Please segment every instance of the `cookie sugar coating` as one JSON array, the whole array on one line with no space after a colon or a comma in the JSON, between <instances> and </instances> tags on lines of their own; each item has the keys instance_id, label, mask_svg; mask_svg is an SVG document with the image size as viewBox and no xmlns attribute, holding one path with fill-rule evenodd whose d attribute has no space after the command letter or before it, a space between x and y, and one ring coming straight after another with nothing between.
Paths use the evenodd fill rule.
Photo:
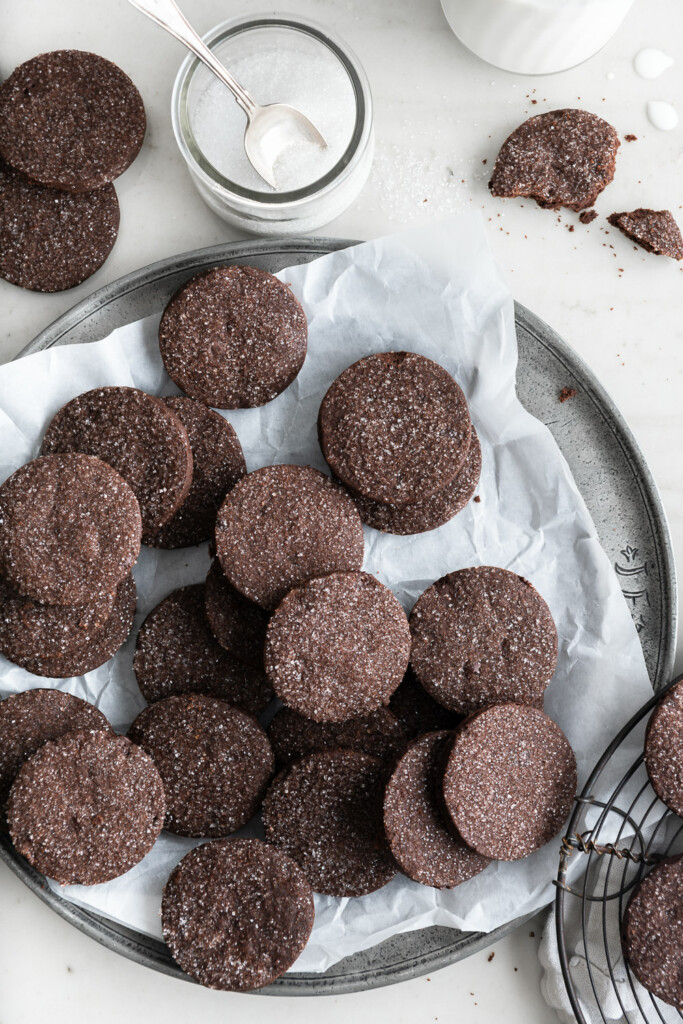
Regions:
<instances>
[{"instance_id":1,"label":"cookie sugar coating","mask_svg":"<svg viewBox=\"0 0 683 1024\"><path fill-rule=\"evenodd\" d=\"M287 706L317 722L341 722L366 715L387 704L403 678L410 654L410 632L404 611L391 591L368 573L348 572L314 578L291 590L276 609L268 625L264 655L266 671L276 693Z\"/></svg>"},{"instance_id":2,"label":"cookie sugar coating","mask_svg":"<svg viewBox=\"0 0 683 1024\"><path fill-rule=\"evenodd\" d=\"M72 732L45 744L21 767L11 788L7 812L11 838L17 850L40 872L62 884L99 884L123 874L136 864L149 852L161 830L165 811L165 800L161 779L150 757L124 737L99 730Z\"/></svg>"},{"instance_id":3,"label":"cookie sugar coating","mask_svg":"<svg viewBox=\"0 0 683 1024\"><path fill-rule=\"evenodd\" d=\"M679 682L668 691L653 711L648 724L645 742L645 765L654 790L659 798L672 810L677 814L683 814L683 685Z\"/></svg>"},{"instance_id":4,"label":"cookie sugar coating","mask_svg":"<svg viewBox=\"0 0 683 1024\"><path fill-rule=\"evenodd\" d=\"M614 213L607 218L610 224L620 230L627 236L647 251L659 255L665 255L677 260L683 259L683 236L672 214L668 210L658 211L639 208L630 212Z\"/></svg>"},{"instance_id":5,"label":"cookie sugar coating","mask_svg":"<svg viewBox=\"0 0 683 1024\"><path fill-rule=\"evenodd\" d=\"M578 109L561 109L532 117L517 128L504 143L497 157L489 187L495 197L531 197L541 206L554 209L563 207L578 211L589 208L614 176L616 154L620 144L615 128L594 114Z\"/></svg>"},{"instance_id":6,"label":"cookie sugar coating","mask_svg":"<svg viewBox=\"0 0 683 1024\"><path fill-rule=\"evenodd\" d=\"M95 54L77 50L58 50L39 55L20 65L0 87L0 152L9 164L42 184L75 192L98 189L122 173L138 155L145 134L146 120L142 98L130 78L113 63Z\"/></svg>"},{"instance_id":7,"label":"cookie sugar coating","mask_svg":"<svg viewBox=\"0 0 683 1024\"><path fill-rule=\"evenodd\" d=\"M43 440L41 451L43 455L70 452L82 452L96 457L112 466L130 485L139 502L144 531L154 531L170 519L187 497L192 481L193 465L191 448L187 432L177 416L158 399L137 389L126 387L103 387L91 390L75 397L58 412L48 427Z\"/></svg>"},{"instance_id":8,"label":"cookie sugar coating","mask_svg":"<svg viewBox=\"0 0 683 1024\"><path fill-rule=\"evenodd\" d=\"M225 576L217 559L214 560L205 581L205 610L210 627L219 644L241 661L263 673L264 668L263 657L268 615L262 608L247 599L230 585Z\"/></svg>"},{"instance_id":9,"label":"cookie sugar coating","mask_svg":"<svg viewBox=\"0 0 683 1024\"><path fill-rule=\"evenodd\" d=\"M411 664L420 683L434 699L449 709L466 714L486 705L508 701L533 705L542 697L555 669L557 660L557 633L548 605L528 581L505 569L483 566L452 572L434 583L418 599L410 616L412 640Z\"/></svg>"},{"instance_id":10,"label":"cookie sugar coating","mask_svg":"<svg viewBox=\"0 0 683 1024\"><path fill-rule=\"evenodd\" d=\"M374 501L397 505L423 501L448 484L462 468L470 445L471 421L464 394L452 376L440 365L423 356L407 352L387 352L366 357L349 366L330 386L321 404L318 421L319 439L323 453L335 476L353 491Z\"/></svg>"},{"instance_id":11,"label":"cookie sugar coating","mask_svg":"<svg viewBox=\"0 0 683 1024\"><path fill-rule=\"evenodd\" d=\"M39 457L16 471L0 488L0 573L18 592L41 602L53 604L82 605L98 601L115 591L118 584L129 572L139 555L141 531L140 509L133 491L117 472L101 460L88 455L72 453Z\"/></svg>"},{"instance_id":12,"label":"cookie sugar coating","mask_svg":"<svg viewBox=\"0 0 683 1024\"><path fill-rule=\"evenodd\" d=\"M315 913L312 890L300 868L286 855L257 839L226 839L205 844L189 852L174 869L164 889L161 912L163 933L172 955L181 968L201 984L214 989L244 991L268 985L287 971L305 947L313 926Z\"/></svg>"},{"instance_id":13,"label":"cookie sugar coating","mask_svg":"<svg viewBox=\"0 0 683 1024\"><path fill-rule=\"evenodd\" d=\"M632 892L622 922L622 947L629 966L638 979L651 993L679 1010L683 1010L683 979L681 975L681 958L683 950L683 856L668 858L657 864Z\"/></svg>"},{"instance_id":14,"label":"cookie sugar coating","mask_svg":"<svg viewBox=\"0 0 683 1024\"><path fill-rule=\"evenodd\" d=\"M222 568L231 585L246 597L268 610L272 610L291 588L311 577L340 570L361 569L364 553L363 528L356 507L347 493L324 474L307 466L278 465L263 468L247 475L229 493L219 511L216 526L216 552Z\"/></svg>"},{"instance_id":15,"label":"cookie sugar coating","mask_svg":"<svg viewBox=\"0 0 683 1024\"><path fill-rule=\"evenodd\" d=\"M77 194L60 191L37 184L0 160L0 276L11 283L27 289L44 292L55 292L73 287L91 276L104 263L117 238L120 216L118 199L114 187L109 185L95 191Z\"/></svg>"},{"instance_id":16,"label":"cookie sugar coating","mask_svg":"<svg viewBox=\"0 0 683 1024\"><path fill-rule=\"evenodd\" d=\"M397 764L387 784L384 797L384 827L391 852L404 873L415 881L438 888L453 888L482 871L490 861L466 846L447 824L444 814L439 805L438 792L441 782L444 759L453 740L453 733L448 731L428 733L412 744Z\"/></svg>"},{"instance_id":17,"label":"cookie sugar coating","mask_svg":"<svg viewBox=\"0 0 683 1024\"><path fill-rule=\"evenodd\" d=\"M193 278L175 294L165 309L159 328L159 342L162 359L169 375L186 394L215 408L230 409L261 406L278 396L297 376L305 359L307 347L307 323L303 310L289 288L268 272L245 266L220 266Z\"/></svg>"},{"instance_id":18,"label":"cookie sugar coating","mask_svg":"<svg viewBox=\"0 0 683 1024\"><path fill-rule=\"evenodd\" d=\"M403 751L406 744L405 732L395 716L385 708L380 708L364 718L354 718L341 723L317 723L285 707L277 712L271 721L267 731L279 767L285 767L295 760L321 750L351 749L377 757L389 764L393 764Z\"/></svg>"},{"instance_id":19,"label":"cookie sugar coating","mask_svg":"<svg viewBox=\"0 0 683 1024\"><path fill-rule=\"evenodd\" d=\"M576 791L577 773L575 756L562 730L544 712L532 707L509 703L492 706L471 716L457 730L443 779L443 795L445 806L460 836L474 850L484 856L499 860L515 860L527 856L557 835L569 816Z\"/></svg>"},{"instance_id":20,"label":"cookie sugar coating","mask_svg":"<svg viewBox=\"0 0 683 1024\"><path fill-rule=\"evenodd\" d=\"M379 759L355 751L341 750L313 754L296 762L276 777L265 797L262 810L266 839L299 864L315 892L336 897L358 897L374 891L390 881L396 870L384 838L382 822L382 797L387 768Z\"/></svg>"},{"instance_id":21,"label":"cookie sugar coating","mask_svg":"<svg viewBox=\"0 0 683 1024\"><path fill-rule=\"evenodd\" d=\"M144 749L153 760L163 780L167 809L164 827L175 834L199 837L215 837L228 835L244 825L256 812L274 768L273 753L265 732L255 719L222 700L198 694L191 694L162 700L145 709L133 722L128 732L129 739Z\"/></svg>"}]
</instances>

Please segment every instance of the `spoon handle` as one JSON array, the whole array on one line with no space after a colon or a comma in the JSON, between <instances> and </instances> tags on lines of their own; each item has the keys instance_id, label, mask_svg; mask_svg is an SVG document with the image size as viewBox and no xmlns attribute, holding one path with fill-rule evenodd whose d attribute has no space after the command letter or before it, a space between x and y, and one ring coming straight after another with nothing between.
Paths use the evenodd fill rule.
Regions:
<instances>
[{"instance_id":1,"label":"spoon handle","mask_svg":"<svg viewBox=\"0 0 683 1024\"><path fill-rule=\"evenodd\" d=\"M249 117L258 106L251 96L220 62L190 25L173 0L128 0L134 7L181 42L221 80L233 94L237 102Z\"/></svg>"}]
</instances>

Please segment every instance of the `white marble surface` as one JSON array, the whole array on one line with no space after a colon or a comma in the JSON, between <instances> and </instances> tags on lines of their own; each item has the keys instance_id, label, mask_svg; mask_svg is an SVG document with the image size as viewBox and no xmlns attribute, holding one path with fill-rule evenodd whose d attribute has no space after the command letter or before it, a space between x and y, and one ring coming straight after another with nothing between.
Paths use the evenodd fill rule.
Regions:
<instances>
[{"instance_id":1,"label":"white marble surface","mask_svg":"<svg viewBox=\"0 0 683 1024\"><path fill-rule=\"evenodd\" d=\"M682 223L683 126L666 135L648 125L645 110L648 99L663 99L683 106L683 7L678 0L638 0L615 39L589 63L561 75L532 79L516 78L480 63L460 46L447 27L437 0L288 0L285 10L326 22L350 42L367 69L376 101L377 159L371 180L355 207L319 233L364 239L464 209L482 209L493 249L516 297L555 327L594 369L629 421L650 463L666 507L679 561L683 565L683 478L679 453L683 444L683 321L680 315L683 267L637 251L620 234L603 234L604 219L584 228L573 214L550 214L529 203L493 201L485 186L499 143L528 114L579 104L608 118L623 135L632 131L639 141L621 146L616 180L596 204L601 214L638 206L669 207ZM556 1019L541 1000L536 956L540 919L497 944L492 962L485 952L426 978L369 993L320 1000L267 1000L210 992L152 973L96 945L52 914L3 866L0 870L0 1023L79 1021L183 1021L195 1016L210 1024L229 1018L246 1024L270 1015L281 1022L318 1020L322 1012L332 1024L352 1014L361 1022L453 1020L538 1024ZM50 296L24 292L0 281L0 360L9 359L54 318L97 287L143 265L181 251L239 237L205 208L191 186L173 140L169 114L171 83L182 58L182 49L120 0L27 1L3 6L0 36L0 77L38 52L62 47L91 49L116 61L131 75L144 95L150 126L141 157L117 183L122 209L121 235L108 262L92 279L72 291ZM263 11L261 0L185 0L185 9L202 32L229 16ZM659 79L645 82L632 71L633 56L644 45L667 49L678 62Z\"/></svg>"}]
</instances>

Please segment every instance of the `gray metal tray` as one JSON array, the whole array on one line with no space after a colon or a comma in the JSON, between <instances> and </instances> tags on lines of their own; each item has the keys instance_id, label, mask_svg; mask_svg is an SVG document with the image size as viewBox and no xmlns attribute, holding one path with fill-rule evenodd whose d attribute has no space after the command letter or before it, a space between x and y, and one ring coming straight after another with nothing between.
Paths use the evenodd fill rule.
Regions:
<instances>
[{"instance_id":1,"label":"gray metal tray","mask_svg":"<svg viewBox=\"0 0 683 1024\"><path fill-rule=\"evenodd\" d=\"M637 626L653 687L657 689L670 679L675 652L677 603L673 552L663 508L650 471L628 426L590 370L558 335L523 306L515 306L519 357L517 381L518 395L527 409L551 429L592 515L603 546L614 565ZM191 276L218 263L246 263L274 272L354 243L332 239L296 239L272 242L228 243L169 258L122 278L83 300L34 339L22 352L22 356L57 345L88 342L101 339L121 325L162 310L172 293ZM358 991L420 976L475 953L523 923L521 918L489 934L466 933L439 927L406 933L344 960L322 974L288 974L262 992L273 995L321 995ZM0 856L33 891L65 919L105 946L156 970L189 980L174 963L163 943L115 924L63 900L46 887L43 879L15 852L6 837L0 836ZM578 395L562 405L557 400L561 387L576 387Z\"/></svg>"}]
</instances>

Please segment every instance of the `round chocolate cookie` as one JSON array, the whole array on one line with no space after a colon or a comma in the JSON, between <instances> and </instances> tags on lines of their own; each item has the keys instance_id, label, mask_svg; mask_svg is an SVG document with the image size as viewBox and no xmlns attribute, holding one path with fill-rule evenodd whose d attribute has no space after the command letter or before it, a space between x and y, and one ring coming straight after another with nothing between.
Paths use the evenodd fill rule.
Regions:
<instances>
[{"instance_id":1,"label":"round chocolate cookie","mask_svg":"<svg viewBox=\"0 0 683 1024\"><path fill-rule=\"evenodd\" d=\"M592 207L598 196L614 177L616 154L620 144L616 130L604 120L589 112L577 109L562 109L548 112L528 119L507 138L498 154L489 186L494 196L532 198L542 207L554 209L562 207L577 211Z\"/></svg>"},{"instance_id":2,"label":"round chocolate cookie","mask_svg":"<svg viewBox=\"0 0 683 1024\"><path fill-rule=\"evenodd\" d=\"M226 494L247 471L240 442L231 424L222 416L193 399L181 396L172 396L161 400L178 418L186 429L192 451L193 467L192 483L186 499L171 520L153 534L143 534L143 543L160 548L173 549L199 544L213 538L217 513Z\"/></svg>"},{"instance_id":3,"label":"round chocolate cookie","mask_svg":"<svg viewBox=\"0 0 683 1024\"><path fill-rule=\"evenodd\" d=\"M222 700L198 694L190 694L162 700L146 708L133 722L128 732L129 739L144 749L153 760L162 778L166 799L165 829L176 834L197 837L219 837L232 833L244 825L256 812L274 769L273 752L265 732L255 719Z\"/></svg>"},{"instance_id":4,"label":"round chocolate cookie","mask_svg":"<svg viewBox=\"0 0 683 1024\"><path fill-rule=\"evenodd\" d=\"M448 824L441 809L438 793L443 773L444 762L453 741L453 733L449 731L428 733L412 744L397 764L386 786L384 798L384 824L386 837L393 856L404 873L416 882L440 889L453 888L482 871L491 862L465 845Z\"/></svg>"},{"instance_id":5,"label":"round chocolate cookie","mask_svg":"<svg viewBox=\"0 0 683 1024\"><path fill-rule=\"evenodd\" d=\"M192 452L187 432L177 416L158 399L132 387L102 387L80 394L60 409L48 427L43 440L41 454L48 455L70 452L81 452L98 458L112 466L130 486L138 499L144 531L154 531L170 520L189 494L193 472Z\"/></svg>"},{"instance_id":6,"label":"round chocolate cookie","mask_svg":"<svg viewBox=\"0 0 683 1024\"><path fill-rule=\"evenodd\" d=\"M559 726L540 710L519 704L507 703L489 707L471 716L457 729L443 779L443 795L445 806L458 832L467 845L483 856L506 861L517 860L542 847L559 832L569 815L576 792L577 776L576 760L570 744Z\"/></svg>"},{"instance_id":7,"label":"round chocolate cookie","mask_svg":"<svg viewBox=\"0 0 683 1024\"><path fill-rule=\"evenodd\" d=\"M424 501L450 483L463 466L470 445L471 422L465 396L453 377L440 365L423 356L407 352L387 352L366 357L349 366L329 387L320 408L318 423L320 446L335 476L354 492L377 502L399 505Z\"/></svg>"},{"instance_id":8,"label":"round chocolate cookie","mask_svg":"<svg viewBox=\"0 0 683 1024\"><path fill-rule=\"evenodd\" d=\"M465 715L487 705L509 701L532 705L541 699L555 669L557 660L557 631L547 604L527 580L505 569L481 565L450 573L435 582L418 599L409 618L412 640L411 664L418 680L431 696L445 707Z\"/></svg>"},{"instance_id":9,"label":"round chocolate cookie","mask_svg":"<svg viewBox=\"0 0 683 1024\"><path fill-rule=\"evenodd\" d=\"M387 767L377 758L350 749L316 753L295 762L276 777L264 799L262 811L266 839L291 857L299 864L315 892L336 897L359 897L380 888L392 879L396 870L384 837L382 821L382 799Z\"/></svg>"},{"instance_id":10,"label":"round chocolate cookie","mask_svg":"<svg viewBox=\"0 0 683 1024\"><path fill-rule=\"evenodd\" d=\"M89 605L76 606L43 604L21 596L0 578L0 652L13 662L20 659L61 655L92 639L96 632L104 626L113 611L115 593L104 595L99 601Z\"/></svg>"},{"instance_id":11,"label":"round chocolate cookie","mask_svg":"<svg viewBox=\"0 0 683 1024\"><path fill-rule=\"evenodd\" d=\"M392 765L405 749L406 739L404 730L394 715L385 708L380 708L364 718L350 719L341 723L317 723L285 707L277 712L268 726L267 733L273 749L278 767L286 767L293 761L313 753L325 750L351 749L377 757Z\"/></svg>"},{"instance_id":12,"label":"round chocolate cookie","mask_svg":"<svg viewBox=\"0 0 683 1024\"><path fill-rule=\"evenodd\" d=\"M165 811L165 800L161 778L149 756L123 736L101 730L71 732L45 744L23 764L10 790L7 814L11 837L16 849L37 870L61 884L96 885L122 875L139 862L153 846L162 828Z\"/></svg>"},{"instance_id":13,"label":"round chocolate cookie","mask_svg":"<svg viewBox=\"0 0 683 1024\"><path fill-rule=\"evenodd\" d=\"M665 804L679 816L683 815L683 680L670 688L653 711L648 724L645 741L645 765L655 793Z\"/></svg>"},{"instance_id":14,"label":"round chocolate cookie","mask_svg":"<svg viewBox=\"0 0 683 1024\"><path fill-rule=\"evenodd\" d=\"M81 676L95 669L112 658L125 642L131 632L136 608L136 586L131 574L117 588L111 614L103 626L92 634L90 638L63 652L41 657L14 657L14 663L36 675L52 678L65 678Z\"/></svg>"},{"instance_id":15,"label":"round chocolate cookie","mask_svg":"<svg viewBox=\"0 0 683 1024\"><path fill-rule=\"evenodd\" d=\"M265 674L242 663L220 646L212 635L205 613L204 585L199 584L181 588L173 592L151 611L143 623L138 634L133 666L142 694L148 702L152 703L167 697L190 693L199 693L221 698L252 714L261 713L273 697L272 690Z\"/></svg>"},{"instance_id":16,"label":"round chocolate cookie","mask_svg":"<svg viewBox=\"0 0 683 1024\"><path fill-rule=\"evenodd\" d=\"M115 470L100 460L88 455L74 453L41 457L22 466L0 486L0 574L15 590L37 601L51 604L80 605L98 603L107 597L127 575L138 557L140 548L141 524L139 505L131 488Z\"/></svg>"},{"instance_id":17,"label":"round chocolate cookie","mask_svg":"<svg viewBox=\"0 0 683 1024\"><path fill-rule=\"evenodd\" d=\"M656 997L683 1011L683 973L680 968L683 955L683 855L661 860L638 885L630 896L622 922L622 948L629 966L640 982Z\"/></svg>"},{"instance_id":18,"label":"round chocolate cookie","mask_svg":"<svg viewBox=\"0 0 683 1024\"><path fill-rule=\"evenodd\" d=\"M231 585L246 597L268 610L272 610L291 588L311 577L340 570L360 570L364 555L364 541L361 521L353 501L343 489L322 473L307 466L275 465L250 473L231 490L219 510L216 526L216 552L222 568Z\"/></svg>"},{"instance_id":19,"label":"round chocolate cookie","mask_svg":"<svg viewBox=\"0 0 683 1024\"><path fill-rule=\"evenodd\" d=\"M244 991L268 985L287 971L303 951L312 930L315 914L312 890L299 866L281 852L257 839L233 839L206 843L186 854L170 875L164 890L161 909L163 934L173 957L183 970L204 986L231 991Z\"/></svg>"},{"instance_id":20,"label":"round chocolate cookie","mask_svg":"<svg viewBox=\"0 0 683 1024\"><path fill-rule=\"evenodd\" d=\"M73 287L91 276L104 263L117 238L120 216L118 199L114 187L109 185L92 192L76 194L56 190L35 183L0 160L0 276L11 283L27 289L44 292L55 292Z\"/></svg>"},{"instance_id":21,"label":"round chocolate cookie","mask_svg":"<svg viewBox=\"0 0 683 1024\"><path fill-rule=\"evenodd\" d=\"M165 309L159 328L159 342L162 359L169 375L184 392L208 405L223 409L250 408L264 405L285 390L298 374L304 362L307 349L307 324L304 311L288 287L266 271L246 266L219 266L192 279L175 294Z\"/></svg>"},{"instance_id":22,"label":"round chocolate cookie","mask_svg":"<svg viewBox=\"0 0 683 1024\"><path fill-rule=\"evenodd\" d=\"M263 653L269 615L261 608L244 597L229 584L217 559L215 559L206 578L205 587L205 609L210 628L220 645L246 664L262 672L264 671Z\"/></svg>"},{"instance_id":23,"label":"round chocolate cookie","mask_svg":"<svg viewBox=\"0 0 683 1024\"><path fill-rule=\"evenodd\" d=\"M142 98L130 78L116 65L96 54L77 50L58 50L39 55L20 65L0 87L0 153L8 163L41 184L78 193L98 189L125 171L139 153L145 133L146 119Z\"/></svg>"},{"instance_id":24,"label":"round chocolate cookie","mask_svg":"<svg viewBox=\"0 0 683 1024\"><path fill-rule=\"evenodd\" d=\"M401 506L379 503L354 492L352 495L362 520L368 525L380 531L398 535L412 535L436 529L449 521L466 506L474 494L480 479L482 462L481 445L473 427L469 448L464 465L451 482L425 500Z\"/></svg>"},{"instance_id":25,"label":"round chocolate cookie","mask_svg":"<svg viewBox=\"0 0 683 1024\"><path fill-rule=\"evenodd\" d=\"M110 726L105 716L93 705L71 694L52 689L38 688L11 695L0 702L0 822L3 817L11 785L21 765L47 741L56 739L66 733L81 730L107 730Z\"/></svg>"},{"instance_id":26,"label":"round chocolate cookie","mask_svg":"<svg viewBox=\"0 0 683 1024\"><path fill-rule=\"evenodd\" d=\"M410 665L404 678L390 700L389 708L399 721L405 732L408 739L414 739L426 733L444 729L453 730L462 721L462 716L445 708L434 700L417 681Z\"/></svg>"},{"instance_id":27,"label":"round chocolate cookie","mask_svg":"<svg viewBox=\"0 0 683 1024\"><path fill-rule=\"evenodd\" d=\"M266 671L277 696L290 708L317 722L343 722L350 718L362 717L387 704L405 674L410 654L410 632L404 611L394 594L369 573L341 572L312 579L291 590L278 606L268 625L264 655Z\"/></svg>"}]
</instances>

